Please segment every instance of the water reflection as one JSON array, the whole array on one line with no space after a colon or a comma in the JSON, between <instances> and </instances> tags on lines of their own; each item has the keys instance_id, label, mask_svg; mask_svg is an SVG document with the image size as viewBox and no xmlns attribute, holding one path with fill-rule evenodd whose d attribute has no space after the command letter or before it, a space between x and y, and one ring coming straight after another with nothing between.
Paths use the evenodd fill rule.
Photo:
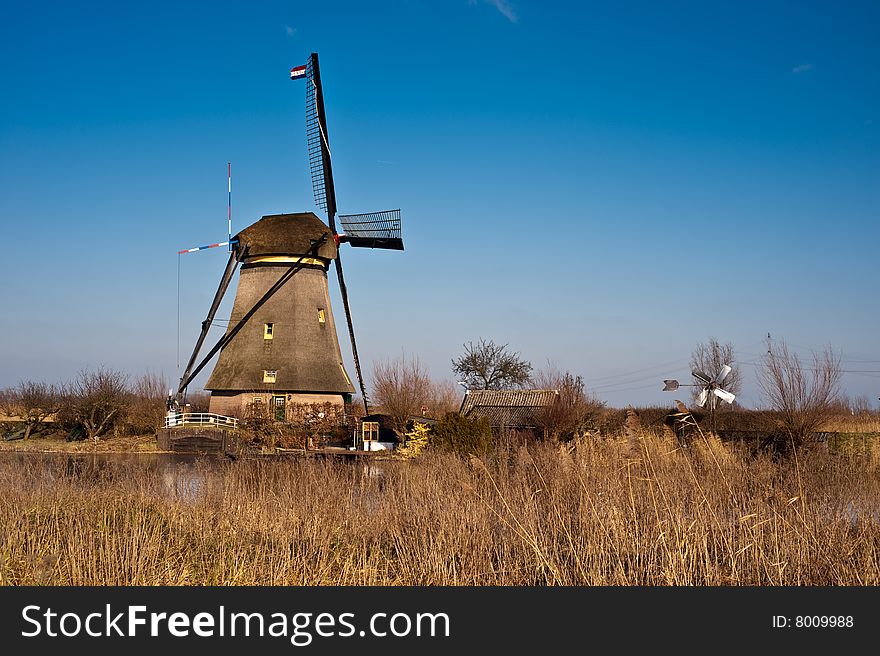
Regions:
<instances>
[{"instance_id":1,"label":"water reflection","mask_svg":"<svg viewBox=\"0 0 880 656\"><path fill-rule=\"evenodd\" d=\"M160 493L164 496L186 501L194 501L205 489L210 475L228 463L224 458L189 454L169 454L165 453L137 454L38 453L0 452L0 465L11 464L37 484L44 483L51 484L60 480L82 484L109 484L115 482L131 482L144 486L143 493L154 494L157 481Z\"/></svg>"},{"instance_id":2,"label":"water reflection","mask_svg":"<svg viewBox=\"0 0 880 656\"><path fill-rule=\"evenodd\" d=\"M54 453L0 452L0 467L14 469L33 485L52 485L59 482L71 483L85 487L91 485L106 485L123 486L129 492L187 502L194 502L212 495L223 497L224 476L230 468L243 470L241 479L258 486L261 478L271 478L274 465L303 461L270 457L234 462L222 456L189 454L157 453L136 454L114 453L91 454L85 453ZM375 503L386 482L386 464L340 459L333 462L346 463L349 468L352 495L362 502ZM316 464L326 461L318 458Z\"/></svg>"}]
</instances>

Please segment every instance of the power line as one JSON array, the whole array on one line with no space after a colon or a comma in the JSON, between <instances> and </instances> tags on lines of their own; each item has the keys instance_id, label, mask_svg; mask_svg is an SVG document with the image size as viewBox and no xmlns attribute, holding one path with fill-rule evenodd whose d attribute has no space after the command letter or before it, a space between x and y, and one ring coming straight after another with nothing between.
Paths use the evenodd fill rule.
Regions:
<instances>
[{"instance_id":1,"label":"power line","mask_svg":"<svg viewBox=\"0 0 880 656\"><path fill-rule=\"evenodd\" d=\"M680 357L672 361L659 364L627 372L593 378L588 382L600 382L629 376L646 372L665 368L681 362Z\"/></svg>"},{"instance_id":2,"label":"power line","mask_svg":"<svg viewBox=\"0 0 880 656\"><path fill-rule=\"evenodd\" d=\"M633 387L611 390L605 390L599 393L612 394L620 392L635 391L648 389L657 388L657 385L651 385ZM596 391L595 389L590 391Z\"/></svg>"}]
</instances>

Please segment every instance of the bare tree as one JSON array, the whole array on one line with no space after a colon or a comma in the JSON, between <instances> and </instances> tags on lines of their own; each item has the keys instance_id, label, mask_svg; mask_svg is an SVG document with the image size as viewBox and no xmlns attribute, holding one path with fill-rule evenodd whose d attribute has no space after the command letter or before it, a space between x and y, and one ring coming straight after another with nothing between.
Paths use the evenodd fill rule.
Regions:
<instances>
[{"instance_id":1,"label":"bare tree","mask_svg":"<svg viewBox=\"0 0 880 656\"><path fill-rule=\"evenodd\" d=\"M18 393L16 389L11 387L0 389L0 410L6 419L19 418L19 408Z\"/></svg>"},{"instance_id":2,"label":"bare tree","mask_svg":"<svg viewBox=\"0 0 880 656\"><path fill-rule=\"evenodd\" d=\"M53 385L42 382L28 380L20 382L16 387L5 390L2 406L4 413L9 416L17 416L25 425L25 430L23 438L25 439L42 428L44 421L58 411L59 403L59 396L57 388Z\"/></svg>"},{"instance_id":3,"label":"bare tree","mask_svg":"<svg viewBox=\"0 0 880 656\"><path fill-rule=\"evenodd\" d=\"M139 435L154 432L162 423L166 408L166 401L170 391L168 383L164 376L150 372L146 372L135 379L132 385L130 402L127 414L127 426L134 434Z\"/></svg>"},{"instance_id":4,"label":"bare tree","mask_svg":"<svg viewBox=\"0 0 880 656\"><path fill-rule=\"evenodd\" d=\"M462 378L468 388L497 390L523 387L530 382L532 366L530 362L520 358L519 353L510 351L507 344L497 345L491 340L480 338L477 343L469 342L464 345L465 353L457 359L452 359L452 368L454 373Z\"/></svg>"},{"instance_id":5,"label":"bare tree","mask_svg":"<svg viewBox=\"0 0 880 656\"><path fill-rule=\"evenodd\" d=\"M373 400L387 414L391 417L393 428L402 434L405 430L409 415L421 415L421 408L429 401L432 391L431 379L420 363L417 357L410 359L403 356L387 361L378 361L373 366Z\"/></svg>"},{"instance_id":6,"label":"bare tree","mask_svg":"<svg viewBox=\"0 0 880 656\"><path fill-rule=\"evenodd\" d=\"M431 418L438 419L442 417L449 412L456 412L461 407L463 391L461 387L448 380L432 381L429 398L424 409L423 415Z\"/></svg>"},{"instance_id":7,"label":"bare tree","mask_svg":"<svg viewBox=\"0 0 880 656\"><path fill-rule=\"evenodd\" d=\"M850 400L847 404L852 415L857 416L869 416L872 412L870 399L865 395L861 395Z\"/></svg>"},{"instance_id":8,"label":"bare tree","mask_svg":"<svg viewBox=\"0 0 880 656\"><path fill-rule=\"evenodd\" d=\"M731 370L724 379L722 386L726 390L736 395L740 394L742 387L742 372L734 360L734 349L731 343L720 344L716 337L710 337L708 343L699 343L692 353L690 363L692 369L706 374L714 380L725 364L731 366ZM694 377L694 383L698 385L691 390L692 401L696 401L701 391L703 383Z\"/></svg>"},{"instance_id":9,"label":"bare tree","mask_svg":"<svg viewBox=\"0 0 880 656\"><path fill-rule=\"evenodd\" d=\"M122 372L101 367L97 371L81 370L75 379L63 387L62 394L61 412L66 418L68 422L82 426L86 433L86 437L97 442L99 436L123 420L130 401L130 394L127 384L128 380L127 375Z\"/></svg>"},{"instance_id":10,"label":"bare tree","mask_svg":"<svg viewBox=\"0 0 880 656\"><path fill-rule=\"evenodd\" d=\"M812 366L804 367L797 355L789 351L784 341L773 344L768 341L768 348L758 382L772 409L776 412L778 424L793 445L797 445L822 428L823 424L833 415L839 392L839 386L842 374L839 356L829 347L820 353L813 353Z\"/></svg>"},{"instance_id":11,"label":"bare tree","mask_svg":"<svg viewBox=\"0 0 880 656\"><path fill-rule=\"evenodd\" d=\"M583 378L568 371L561 372L552 365L538 373L533 380L537 388L557 390L558 394L554 403L540 411L536 418L540 426L545 429L551 438L564 440L571 439L583 433L598 417L604 405L601 401L588 395L585 391Z\"/></svg>"}]
</instances>

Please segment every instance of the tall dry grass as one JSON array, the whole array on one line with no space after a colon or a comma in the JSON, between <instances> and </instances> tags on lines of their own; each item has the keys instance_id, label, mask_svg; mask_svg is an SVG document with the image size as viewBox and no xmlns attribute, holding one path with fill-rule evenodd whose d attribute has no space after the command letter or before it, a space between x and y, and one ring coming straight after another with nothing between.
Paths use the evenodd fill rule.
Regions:
<instances>
[{"instance_id":1,"label":"tall dry grass","mask_svg":"<svg viewBox=\"0 0 880 656\"><path fill-rule=\"evenodd\" d=\"M465 460L450 455L430 454L414 462L248 461L200 465L174 473L133 462L72 466L66 461L0 462L0 580L4 584L101 585L777 585L880 585L880 480L877 461L866 451L805 451L783 461L737 453L710 437L682 449L672 440L646 431L626 439L592 439L561 447L550 444L502 447L492 458Z\"/></svg>"},{"instance_id":2,"label":"tall dry grass","mask_svg":"<svg viewBox=\"0 0 880 656\"><path fill-rule=\"evenodd\" d=\"M862 415L836 415L829 419L822 429L829 431L848 433L859 433L880 434L880 416L873 414L866 414Z\"/></svg>"}]
</instances>

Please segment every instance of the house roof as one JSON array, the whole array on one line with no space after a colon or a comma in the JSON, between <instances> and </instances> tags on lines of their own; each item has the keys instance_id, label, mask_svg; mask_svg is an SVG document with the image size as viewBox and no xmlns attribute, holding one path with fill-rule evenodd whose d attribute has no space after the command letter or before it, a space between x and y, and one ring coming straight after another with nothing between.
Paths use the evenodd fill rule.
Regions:
<instances>
[{"instance_id":1,"label":"house roof","mask_svg":"<svg viewBox=\"0 0 880 656\"><path fill-rule=\"evenodd\" d=\"M558 395L558 390L467 390L460 409L460 414L476 418L487 418L493 427L502 426L514 428L521 427L533 427L535 423L535 412L553 404Z\"/></svg>"}]
</instances>

